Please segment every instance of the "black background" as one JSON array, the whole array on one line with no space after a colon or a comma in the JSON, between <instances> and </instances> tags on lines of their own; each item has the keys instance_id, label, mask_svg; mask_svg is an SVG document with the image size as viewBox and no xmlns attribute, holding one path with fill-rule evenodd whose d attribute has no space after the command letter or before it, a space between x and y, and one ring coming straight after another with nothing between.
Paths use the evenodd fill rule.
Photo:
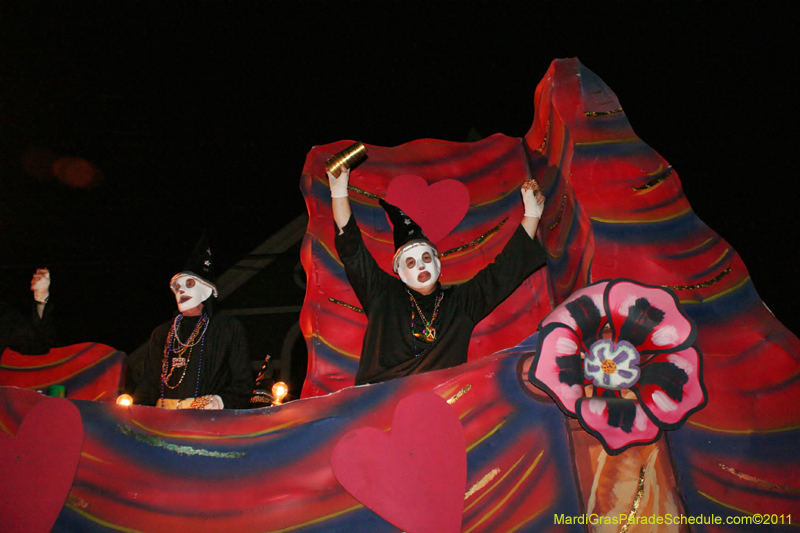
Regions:
<instances>
[{"instance_id":1,"label":"black background","mask_svg":"<svg viewBox=\"0 0 800 533\"><path fill-rule=\"evenodd\" d=\"M425 137L464 142L473 127L482 137L497 133L521 138L532 124L534 90L554 58L576 56L617 94L636 133L675 167L696 214L735 247L747 264L759 294L782 322L798 333L800 323L792 305L798 287L795 149L797 138L797 23L778 3L684 2L459 2L325 1L113 2L3 2L0 7L0 279L7 299L29 298L27 286L35 266L50 266L66 342L97 341L131 352L175 309L167 282L182 266L203 228L208 230L219 274L305 209L298 185L305 156L312 146L348 139L389 147ZM102 172L103 182L90 189L71 188L54 179L37 179L23 169L23 158L46 149L55 155L85 158Z\"/></svg>"}]
</instances>

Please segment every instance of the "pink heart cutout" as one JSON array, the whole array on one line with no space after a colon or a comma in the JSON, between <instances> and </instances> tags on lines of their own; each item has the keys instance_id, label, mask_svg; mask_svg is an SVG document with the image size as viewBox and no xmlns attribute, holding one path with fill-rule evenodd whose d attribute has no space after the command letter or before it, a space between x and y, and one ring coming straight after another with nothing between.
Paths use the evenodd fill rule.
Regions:
<instances>
[{"instance_id":1,"label":"pink heart cutout","mask_svg":"<svg viewBox=\"0 0 800 533\"><path fill-rule=\"evenodd\" d=\"M341 485L357 500L386 520L407 533L448 533L461 531L466 480L466 449L463 428L457 415L449 404L436 394L426 392L412 394L399 402L395 410L390 434L372 427L359 428L343 436L334 448L330 460L334 474Z\"/></svg>"},{"instance_id":2,"label":"pink heart cutout","mask_svg":"<svg viewBox=\"0 0 800 533\"><path fill-rule=\"evenodd\" d=\"M389 203L395 205L408 215L420 226L430 241L436 243L449 234L463 219L469 208L469 193L464 183L451 179L447 179L428 185L427 181L422 177L410 175L404 175L395 177L389 184L385 200Z\"/></svg>"},{"instance_id":3,"label":"pink heart cutout","mask_svg":"<svg viewBox=\"0 0 800 533\"><path fill-rule=\"evenodd\" d=\"M68 399L52 398L40 402L29 411L21 423L15 436L0 434L0 470L2 477L0 484L0 514L3 531L17 531L29 533L46 533L50 532L64 505L73 482L79 463L84 434L81 417L77 408Z\"/></svg>"}]
</instances>

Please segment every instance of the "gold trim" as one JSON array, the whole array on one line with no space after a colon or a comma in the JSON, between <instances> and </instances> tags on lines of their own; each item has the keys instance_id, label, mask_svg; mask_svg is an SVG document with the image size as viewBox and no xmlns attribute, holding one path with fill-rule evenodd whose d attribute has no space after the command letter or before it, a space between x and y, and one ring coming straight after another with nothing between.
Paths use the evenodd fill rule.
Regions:
<instances>
[{"instance_id":1,"label":"gold trim","mask_svg":"<svg viewBox=\"0 0 800 533\"><path fill-rule=\"evenodd\" d=\"M668 166L665 170L649 180L643 185L631 188L635 191L640 191L652 188L665 180L672 175L673 171L673 166Z\"/></svg>"},{"instance_id":2,"label":"gold trim","mask_svg":"<svg viewBox=\"0 0 800 533\"><path fill-rule=\"evenodd\" d=\"M631 523L635 523L635 518L644 495L645 473L647 467L642 466L640 470L637 491L633 504L626 523L620 528L620 533L627 533Z\"/></svg>"},{"instance_id":3,"label":"gold trim","mask_svg":"<svg viewBox=\"0 0 800 533\"><path fill-rule=\"evenodd\" d=\"M695 290L709 287L717 283L729 274L731 273L731 267L728 267L712 278L704 282L698 284L692 285L662 285L662 287L668 288L676 291L681 290Z\"/></svg>"},{"instance_id":4,"label":"gold trim","mask_svg":"<svg viewBox=\"0 0 800 533\"><path fill-rule=\"evenodd\" d=\"M348 185L348 190L351 190L366 197L374 200L378 200L382 199L381 197L373 193L368 192L353 185Z\"/></svg>"},{"instance_id":5,"label":"gold trim","mask_svg":"<svg viewBox=\"0 0 800 533\"><path fill-rule=\"evenodd\" d=\"M718 463L718 466L723 470L745 481L753 483L764 489L792 494L800 494L800 489L795 488L774 483L746 474L733 467L728 466L722 463Z\"/></svg>"},{"instance_id":6,"label":"gold trim","mask_svg":"<svg viewBox=\"0 0 800 533\"><path fill-rule=\"evenodd\" d=\"M482 235L471 241L463 245L446 251L439 254L440 259L447 256L464 251L472 247L482 243L494 233L498 232L503 225L508 221L508 217L502 220L502 221Z\"/></svg>"},{"instance_id":7,"label":"gold trim","mask_svg":"<svg viewBox=\"0 0 800 533\"><path fill-rule=\"evenodd\" d=\"M244 452L219 452L169 443L158 437L150 435L144 435L133 430L129 427L118 424L117 429L122 434L132 437L136 440L142 442L151 446L163 448L186 456L196 455L226 459L238 459L248 455Z\"/></svg>"},{"instance_id":8,"label":"gold trim","mask_svg":"<svg viewBox=\"0 0 800 533\"><path fill-rule=\"evenodd\" d=\"M532 464L524 473L517 482L500 500L495 506L487 510L481 518L474 523L465 533L470 533L480 526L484 522L489 519L502 508L505 503L516 494L520 487L532 473L536 468L545 451L543 449L535 459Z\"/></svg>"},{"instance_id":9,"label":"gold trim","mask_svg":"<svg viewBox=\"0 0 800 533\"><path fill-rule=\"evenodd\" d=\"M495 477L502 471L498 468L495 468L492 470L470 488L465 495L464 499L466 500L478 491L484 487Z\"/></svg>"},{"instance_id":10,"label":"gold trim","mask_svg":"<svg viewBox=\"0 0 800 533\"><path fill-rule=\"evenodd\" d=\"M543 137L542 141L539 147L533 151L540 154L540 155L544 155L544 151L546 150L551 126L551 118L549 115L545 131Z\"/></svg>"},{"instance_id":11,"label":"gold trim","mask_svg":"<svg viewBox=\"0 0 800 533\"><path fill-rule=\"evenodd\" d=\"M360 308L347 303L336 299L332 297L328 297L329 302L342 306L353 311L361 314L365 314L364 310Z\"/></svg>"},{"instance_id":12,"label":"gold trim","mask_svg":"<svg viewBox=\"0 0 800 533\"><path fill-rule=\"evenodd\" d=\"M588 111L584 112L584 115L589 118L600 118L610 116L616 114L623 113L623 108L619 108L609 111Z\"/></svg>"},{"instance_id":13,"label":"gold trim","mask_svg":"<svg viewBox=\"0 0 800 533\"><path fill-rule=\"evenodd\" d=\"M567 195L565 190L562 196L557 215L555 222L554 222L548 226L548 230L552 231L560 224L562 220L563 214L566 204Z\"/></svg>"},{"instance_id":14,"label":"gold trim","mask_svg":"<svg viewBox=\"0 0 800 533\"><path fill-rule=\"evenodd\" d=\"M463 388L457 393L447 400L447 403L451 405L453 404L465 394L471 390L472 386L473 385L469 384Z\"/></svg>"}]
</instances>

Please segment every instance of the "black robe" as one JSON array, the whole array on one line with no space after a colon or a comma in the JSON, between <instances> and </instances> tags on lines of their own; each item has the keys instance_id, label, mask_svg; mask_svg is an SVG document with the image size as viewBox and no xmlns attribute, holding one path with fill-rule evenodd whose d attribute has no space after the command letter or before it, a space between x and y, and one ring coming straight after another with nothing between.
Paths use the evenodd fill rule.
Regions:
<instances>
[{"instance_id":1,"label":"black robe","mask_svg":"<svg viewBox=\"0 0 800 533\"><path fill-rule=\"evenodd\" d=\"M48 353L55 340L55 329L53 321L53 304L49 301L45 306L41 319L34 304L30 315L27 319L9 305L0 303L0 358L7 347L26 355L40 355Z\"/></svg>"},{"instance_id":2,"label":"black robe","mask_svg":"<svg viewBox=\"0 0 800 533\"><path fill-rule=\"evenodd\" d=\"M495 261L480 271L470 281L443 290L440 284L430 295L422 295L407 287L402 281L381 269L365 246L355 218L351 216L342 233L335 237L336 249L344 265L347 276L368 318L355 385L380 382L404 376L455 366L466 362L470 337L475 326L514 291L528 276L545 264L544 251L538 243L529 237L520 225ZM436 330L436 340L430 343L411 334L411 314L414 309L409 293L413 296L426 318L430 321L438 297L443 294L437 317L433 323ZM418 313L415 311L414 332L421 333L424 327Z\"/></svg>"},{"instance_id":3,"label":"black robe","mask_svg":"<svg viewBox=\"0 0 800 533\"><path fill-rule=\"evenodd\" d=\"M253 373L245 331L240 321L233 317L216 315L211 320L205 334L205 339L194 347L183 379L176 388L162 387L161 379L162 365L167 338L173 321L166 322L153 331L145 358L142 377L136 388L135 403L145 405L154 405L162 396L167 399L180 399L210 395L220 395L226 408L240 409L248 407L254 384ZM200 317L183 317L179 329L179 338L184 341L188 340ZM183 374L183 368L178 368L173 373L168 385L175 386Z\"/></svg>"}]
</instances>

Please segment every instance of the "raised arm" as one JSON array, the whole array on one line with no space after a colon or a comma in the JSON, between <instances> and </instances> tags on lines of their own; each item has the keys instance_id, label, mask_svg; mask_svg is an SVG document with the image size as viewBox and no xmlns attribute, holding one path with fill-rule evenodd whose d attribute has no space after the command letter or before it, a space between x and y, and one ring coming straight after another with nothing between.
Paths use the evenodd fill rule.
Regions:
<instances>
[{"instance_id":1,"label":"raised arm","mask_svg":"<svg viewBox=\"0 0 800 533\"><path fill-rule=\"evenodd\" d=\"M342 234L344 226L347 224L352 214L348 194L348 186L350 170L346 167L342 166L340 176L334 177L329 171L327 174L329 181L332 200L332 208L334 219L338 230L338 234Z\"/></svg>"}]
</instances>

